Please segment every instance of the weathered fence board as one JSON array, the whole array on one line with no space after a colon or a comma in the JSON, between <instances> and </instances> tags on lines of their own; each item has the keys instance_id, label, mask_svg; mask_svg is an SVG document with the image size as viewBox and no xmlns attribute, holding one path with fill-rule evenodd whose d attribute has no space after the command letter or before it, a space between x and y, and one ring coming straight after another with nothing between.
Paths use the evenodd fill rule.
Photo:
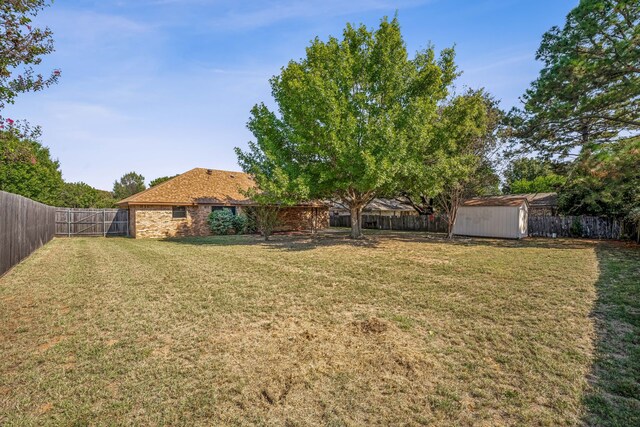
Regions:
<instances>
[{"instance_id":1,"label":"weathered fence board","mask_svg":"<svg viewBox=\"0 0 640 427\"><path fill-rule=\"evenodd\" d=\"M621 220L613 218L589 216L529 216L528 221L528 230L529 236L550 237L579 237L601 239L621 239L633 236L637 231L631 230L628 224Z\"/></svg>"},{"instance_id":2,"label":"weathered fence board","mask_svg":"<svg viewBox=\"0 0 640 427\"><path fill-rule=\"evenodd\" d=\"M94 209L72 208L57 208L55 221L56 227L55 232L56 236L129 236L129 226L128 210L122 209Z\"/></svg>"},{"instance_id":3,"label":"weathered fence board","mask_svg":"<svg viewBox=\"0 0 640 427\"><path fill-rule=\"evenodd\" d=\"M396 230L407 231L447 232L447 226L446 217L434 215L430 216L398 216L370 215L362 214L362 220L363 228L368 229ZM330 226L339 227L351 227L351 219L350 215L342 215L340 216L330 216Z\"/></svg>"},{"instance_id":4,"label":"weathered fence board","mask_svg":"<svg viewBox=\"0 0 640 427\"><path fill-rule=\"evenodd\" d=\"M18 195L0 191L0 276L16 264L53 238L55 230L55 208L34 201Z\"/></svg>"}]
</instances>

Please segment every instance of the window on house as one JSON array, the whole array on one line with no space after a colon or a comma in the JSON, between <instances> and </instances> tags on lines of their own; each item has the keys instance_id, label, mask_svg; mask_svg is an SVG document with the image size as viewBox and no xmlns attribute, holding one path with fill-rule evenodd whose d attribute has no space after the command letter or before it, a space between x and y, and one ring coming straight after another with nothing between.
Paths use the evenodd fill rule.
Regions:
<instances>
[{"instance_id":1,"label":"window on house","mask_svg":"<svg viewBox=\"0 0 640 427\"><path fill-rule=\"evenodd\" d=\"M186 218L186 207L184 206L175 206L173 207L172 208L172 217L173 219Z\"/></svg>"},{"instance_id":2,"label":"window on house","mask_svg":"<svg viewBox=\"0 0 640 427\"><path fill-rule=\"evenodd\" d=\"M225 210L225 209L231 211L233 215L236 215L236 207L234 206L228 207L230 206L212 206L211 209L212 212L216 211Z\"/></svg>"}]
</instances>

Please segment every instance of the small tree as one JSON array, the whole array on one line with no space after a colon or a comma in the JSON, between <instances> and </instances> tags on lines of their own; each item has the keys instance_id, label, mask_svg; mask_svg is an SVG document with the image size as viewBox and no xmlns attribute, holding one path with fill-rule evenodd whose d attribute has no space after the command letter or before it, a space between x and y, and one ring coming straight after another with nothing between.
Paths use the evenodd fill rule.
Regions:
<instances>
[{"instance_id":1,"label":"small tree","mask_svg":"<svg viewBox=\"0 0 640 427\"><path fill-rule=\"evenodd\" d=\"M134 172L129 172L121 177L120 180L114 182L113 192L114 196L117 200L122 200L145 189L145 178L141 175Z\"/></svg>"},{"instance_id":2,"label":"small tree","mask_svg":"<svg viewBox=\"0 0 640 427\"><path fill-rule=\"evenodd\" d=\"M258 204L258 205L247 208L247 214L249 223L255 224L256 230L263 236L265 241L268 241L273 232L280 223L280 217L281 207L273 204Z\"/></svg>"},{"instance_id":3,"label":"small tree","mask_svg":"<svg viewBox=\"0 0 640 427\"><path fill-rule=\"evenodd\" d=\"M458 208L463 199L472 194L485 194L491 191L497 191L498 178L494 171L492 158L497 146L497 132L502 116L495 100L482 90L476 91L469 90L466 94L455 97L440 108L433 125L432 136L423 143L413 145L415 150L410 157L412 163L406 169L407 173L403 178L404 195L416 205L415 200L433 200L435 207L446 213L448 220L448 237L452 237Z\"/></svg>"},{"instance_id":4,"label":"small tree","mask_svg":"<svg viewBox=\"0 0 640 427\"><path fill-rule=\"evenodd\" d=\"M94 208L114 208L117 201L114 197L112 192L104 190L96 190L98 196Z\"/></svg>"}]
</instances>

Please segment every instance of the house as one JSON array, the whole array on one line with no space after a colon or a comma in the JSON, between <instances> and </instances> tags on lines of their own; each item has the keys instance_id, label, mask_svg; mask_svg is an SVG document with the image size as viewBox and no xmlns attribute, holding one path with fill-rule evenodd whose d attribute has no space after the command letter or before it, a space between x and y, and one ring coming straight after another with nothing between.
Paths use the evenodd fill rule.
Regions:
<instances>
[{"instance_id":1,"label":"house","mask_svg":"<svg viewBox=\"0 0 640 427\"><path fill-rule=\"evenodd\" d=\"M255 187L255 181L246 173L199 168L195 168L158 185L131 196L118 202L118 207L129 210L129 227L131 236L138 238L157 238L179 236L203 236L211 234L207 221L208 216L213 210L226 209L237 215L255 204L244 195L246 191ZM280 225L277 231L309 230L328 227L328 207L319 203L309 203L283 208L280 213Z\"/></svg>"},{"instance_id":2,"label":"house","mask_svg":"<svg viewBox=\"0 0 640 427\"><path fill-rule=\"evenodd\" d=\"M380 198L375 198L363 208L363 214L368 215L395 216L417 216L418 214L416 210L408 203L396 199ZM331 216L350 216L350 209L339 203L335 202L331 205L330 212Z\"/></svg>"},{"instance_id":3,"label":"house","mask_svg":"<svg viewBox=\"0 0 640 427\"><path fill-rule=\"evenodd\" d=\"M527 197L497 196L491 197L480 197L467 200L459 206L454 228L454 234L468 236L489 237L519 239L528 236L528 217L530 206Z\"/></svg>"}]
</instances>

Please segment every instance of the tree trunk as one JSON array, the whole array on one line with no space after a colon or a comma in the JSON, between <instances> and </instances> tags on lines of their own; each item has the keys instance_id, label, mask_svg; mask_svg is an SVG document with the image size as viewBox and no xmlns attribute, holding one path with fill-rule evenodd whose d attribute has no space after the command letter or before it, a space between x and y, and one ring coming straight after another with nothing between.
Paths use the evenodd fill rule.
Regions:
<instances>
[{"instance_id":1,"label":"tree trunk","mask_svg":"<svg viewBox=\"0 0 640 427\"><path fill-rule=\"evenodd\" d=\"M363 237L362 230L362 215L363 205L355 205L350 207L351 221L351 238L355 239L359 239Z\"/></svg>"},{"instance_id":2,"label":"tree trunk","mask_svg":"<svg viewBox=\"0 0 640 427\"><path fill-rule=\"evenodd\" d=\"M453 231L454 231L455 222L457 217L458 208L461 202L463 194L463 186L457 186L455 187L446 189L435 198L437 204L445 213L447 217L447 239L453 239L454 235Z\"/></svg>"},{"instance_id":3,"label":"tree trunk","mask_svg":"<svg viewBox=\"0 0 640 427\"><path fill-rule=\"evenodd\" d=\"M448 227L447 238L449 239L453 239L454 233L453 235L453 230L455 223L455 219L448 218Z\"/></svg>"}]
</instances>

